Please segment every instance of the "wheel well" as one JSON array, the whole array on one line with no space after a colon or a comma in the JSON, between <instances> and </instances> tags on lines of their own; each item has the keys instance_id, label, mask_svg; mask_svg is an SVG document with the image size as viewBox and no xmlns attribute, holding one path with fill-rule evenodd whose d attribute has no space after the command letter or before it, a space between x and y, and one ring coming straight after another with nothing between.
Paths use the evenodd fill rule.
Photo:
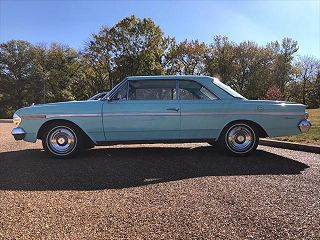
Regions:
<instances>
[{"instance_id":1,"label":"wheel well","mask_svg":"<svg viewBox=\"0 0 320 240\"><path fill-rule=\"evenodd\" d=\"M245 123L252 127L254 127L258 132L259 137L268 137L268 135L264 129L257 123L253 121L247 120L234 120L236 121L229 122L223 129L220 134L220 136L222 132L223 133L226 128L233 124L240 123Z\"/></svg>"},{"instance_id":2,"label":"wheel well","mask_svg":"<svg viewBox=\"0 0 320 240\"><path fill-rule=\"evenodd\" d=\"M94 143L88 135L76 124L74 122L62 119L53 119L55 120L50 120L44 123L40 128L37 135L37 139L41 139L46 129L49 125L57 124L61 124L65 123L70 124L78 129L82 134L85 138L87 142L91 143L95 144Z\"/></svg>"}]
</instances>

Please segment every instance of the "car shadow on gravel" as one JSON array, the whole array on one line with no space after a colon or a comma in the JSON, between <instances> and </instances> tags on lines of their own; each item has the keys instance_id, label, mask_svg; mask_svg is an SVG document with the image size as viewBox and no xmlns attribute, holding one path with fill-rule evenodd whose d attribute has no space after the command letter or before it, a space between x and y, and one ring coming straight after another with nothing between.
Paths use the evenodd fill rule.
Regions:
<instances>
[{"instance_id":1,"label":"car shadow on gravel","mask_svg":"<svg viewBox=\"0 0 320 240\"><path fill-rule=\"evenodd\" d=\"M0 190L9 190L41 191L50 190L90 190L126 188L184 179L208 176L266 175L284 175L299 174L308 167L303 163L268 152L260 150L248 157L241 158L231 157L217 153L213 147L180 148L166 147L156 147L136 148L130 147L122 148L117 147L93 149L84 153L77 158L64 160L60 159L50 159L41 149L25 150L0 153Z\"/></svg>"}]
</instances>

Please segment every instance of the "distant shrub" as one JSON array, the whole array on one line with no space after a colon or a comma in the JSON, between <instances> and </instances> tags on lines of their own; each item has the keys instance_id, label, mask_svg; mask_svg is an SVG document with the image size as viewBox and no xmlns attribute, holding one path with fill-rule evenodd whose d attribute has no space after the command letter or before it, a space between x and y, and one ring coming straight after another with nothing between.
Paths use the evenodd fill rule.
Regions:
<instances>
[{"instance_id":1,"label":"distant shrub","mask_svg":"<svg viewBox=\"0 0 320 240\"><path fill-rule=\"evenodd\" d=\"M284 99L284 95L281 91L280 88L274 85L275 86L272 86L268 89L264 98L270 100L282 100Z\"/></svg>"}]
</instances>

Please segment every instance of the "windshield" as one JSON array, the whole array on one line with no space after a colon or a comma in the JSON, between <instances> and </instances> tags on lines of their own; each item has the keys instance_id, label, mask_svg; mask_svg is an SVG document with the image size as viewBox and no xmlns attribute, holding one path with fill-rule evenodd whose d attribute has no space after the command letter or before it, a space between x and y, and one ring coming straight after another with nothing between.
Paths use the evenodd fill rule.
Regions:
<instances>
[{"instance_id":1,"label":"windshield","mask_svg":"<svg viewBox=\"0 0 320 240\"><path fill-rule=\"evenodd\" d=\"M219 87L228 93L232 96L236 98L245 99L247 98L244 97L240 94L234 90L229 86L223 83L219 80L217 78L213 78L212 82Z\"/></svg>"},{"instance_id":2,"label":"windshield","mask_svg":"<svg viewBox=\"0 0 320 240\"><path fill-rule=\"evenodd\" d=\"M126 78L120 82L115 86L111 89L105 97L108 96L114 95L113 94L117 89L118 91L118 88L128 79Z\"/></svg>"},{"instance_id":3,"label":"windshield","mask_svg":"<svg viewBox=\"0 0 320 240\"><path fill-rule=\"evenodd\" d=\"M99 93L89 98L88 100L99 100L106 96L108 93L109 92L101 92L103 93Z\"/></svg>"}]
</instances>

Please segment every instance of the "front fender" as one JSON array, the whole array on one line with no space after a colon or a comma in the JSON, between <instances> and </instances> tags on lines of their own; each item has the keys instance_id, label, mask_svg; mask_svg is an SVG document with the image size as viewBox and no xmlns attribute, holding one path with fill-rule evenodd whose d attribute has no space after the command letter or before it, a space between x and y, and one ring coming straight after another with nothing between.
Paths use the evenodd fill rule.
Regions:
<instances>
[{"instance_id":1,"label":"front fender","mask_svg":"<svg viewBox=\"0 0 320 240\"><path fill-rule=\"evenodd\" d=\"M83 130L93 142L101 141L105 140L103 128L102 117L102 107L103 101L84 101L80 102L75 102L59 103L34 106L20 109L15 113L23 119L18 127L23 128L26 133L24 140L30 142L35 142L39 136L39 131L50 122L63 120L70 122L78 127Z\"/></svg>"}]
</instances>

